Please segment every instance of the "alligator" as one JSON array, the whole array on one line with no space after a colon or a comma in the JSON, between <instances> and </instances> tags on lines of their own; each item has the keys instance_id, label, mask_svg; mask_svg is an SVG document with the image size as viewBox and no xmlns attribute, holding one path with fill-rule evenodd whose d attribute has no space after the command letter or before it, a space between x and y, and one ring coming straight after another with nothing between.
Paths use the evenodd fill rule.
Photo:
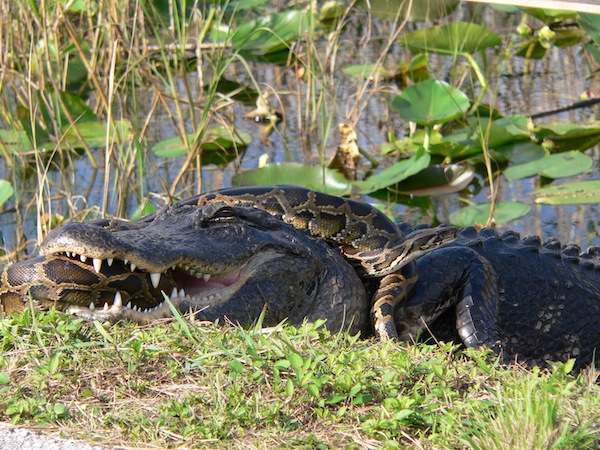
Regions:
<instances>
[{"instance_id":1,"label":"alligator","mask_svg":"<svg viewBox=\"0 0 600 450\"><path fill-rule=\"evenodd\" d=\"M375 334L384 339L396 339L393 311L412 286L418 257L453 240L459 230L449 226L404 235L387 216L367 204L293 186L277 187L230 188L188 199L134 222L117 219L67 224L50 232L40 247L41 256L5 267L0 277L0 305L6 313L21 311L31 299L37 310L53 306L85 318L113 320L128 319L142 323L172 315L170 304L182 311L193 310L198 318L211 321L224 319L243 324L254 322L264 309L264 325L275 324L286 318L293 325L325 318L327 328L337 331L346 326L352 332L366 329L364 310L370 307L360 276L376 278L378 286L371 294Z\"/></svg>"},{"instance_id":2,"label":"alligator","mask_svg":"<svg viewBox=\"0 0 600 450\"><path fill-rule=\"evenodd\" d=\"M286 319L293 325L324 319L330 330L370 333L384 339L416 340L424 333L455 338L468 347L487 345L507 362L515 359L530 365L545 365L547 360L563 361L576 356L576 369L596 362L595 350L600 347L600 249L591 247L582 253L577 246L562 246L555 239L543 244L537 236L521 239L516 232L499 233L486 229L396 225L383 214L367 204L296 187L226 188L165 207L156 213L133 222L117 219L68 224L51 231L40 247L41 256L8 266L0 274L0 305L6 313L22 310L31 303L37 308L56 307L89 320L132 320L144 323L172 315L174 309L193 312L198 319L251 324L261 317L267 327Z\"/></svg>"},{"instance_id":3,"label":"alligator","mask_svg":"<svg viewBox=\"0 0 600 450\"><path fill-rule=\"evenodd\" d=\"M298 327L305 320L327 319L327 327L333 331L346 330L352 333L362 331L368 316L365 287L355 271L335 248L327 245L260 209L213 204L198 208L177 204L163 209L150 220L131 222L114 220L73 223L54 230L43 243L42 252L58 246L61 250L7 266L1 275L0 302L5 313L21 312L31 301L36 311L55 307L85 319L115 321L126 319L144 324L172 316L172 307L182 312L194 311L198 320L231 322L248 325L264 314L263 325L272 326L285 320Z\"/></svg>"},{"instance_id":4,"label":"alligator","mask_svg":"<svg viewBox=\"0 0 600 450\"><path fill-rule=\"evenodd\" d=\"M565 361L576 357L574 367L576 371L591 364L600 367L596 353L600 351L600 247L589 247L583 251L575 244L562 245L557 239L549 239L544 243L535 235L521 238L518 232L508 230L501 234L491 228L466 227L452 243L420 257L417 262L419 277L407 299L395 309L395 319L399 340L413 340L424 332L444 341L453 338L469 347L485 345L502 354L504 362L519 362L530 367L534 366L547 367L549 361ZM399 224L404 233L413 233L419 229L406 224Z\"/></svg>"}]
</instances>

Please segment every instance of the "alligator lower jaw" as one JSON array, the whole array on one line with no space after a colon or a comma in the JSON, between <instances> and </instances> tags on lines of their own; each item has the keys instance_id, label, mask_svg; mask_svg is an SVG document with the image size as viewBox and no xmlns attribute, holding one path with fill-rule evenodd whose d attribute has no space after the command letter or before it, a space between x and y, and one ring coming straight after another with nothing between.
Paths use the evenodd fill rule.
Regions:
<instances>
[{"instance_id":1,"label":"alligator lower jaw","mask_svg":"<svg viewBox=\"0 0 600 450\"><path fill-rule=\"evenodd\" d=\"M271 252L266 252L255 255L239 267L233 269L225 275L215 275L201 274L186 267L185 270L180 268L172 269L169 277L174 283L170 293L160 291L161 298L152 297L152 307L141 307L131 301L124 304L123 295L117 291L112 304L106 303L101 307L91 302L88 306L74 305L67 305L63 311L88 320L116 321L126 319L143 324L152 322L158 319L173 317L172 308L184 312L186 308L198 312L211 306L229 300L242 288L246 281L254 275L258 268L276 258L279 254ZM141 275L152 277L152 273L141 271L137 268Z\"/></svg>"}]
</instances>

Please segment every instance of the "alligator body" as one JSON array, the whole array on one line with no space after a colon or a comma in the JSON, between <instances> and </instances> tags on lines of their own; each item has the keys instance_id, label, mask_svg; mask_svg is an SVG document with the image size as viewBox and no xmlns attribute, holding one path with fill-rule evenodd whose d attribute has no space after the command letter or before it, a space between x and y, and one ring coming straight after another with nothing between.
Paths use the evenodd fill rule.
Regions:
<instances>
[{"instance_id":1,"label":"alligator body","mask_svg":"<svg viewBox=\"0 0 600 450\"><path fill-rule=\"evenodd\" d=\"M545 365L547 361L565 361L570 358L576 358L575 368L580 368L594 362L599 368L600 336L600 247L589 247L583 253L577 245L563 245L554 238L542 244L538 236L529 236L521 239L518 233L511 231L500 234L491 229L477 230L471 226L462 230L456 240L448 246L432 252L418 259L418 280L408 299L396 309L395 317L400 339L410 340L424 330L426 322L432 334L448 338L448 333L442 333L442 324L451 321L455 337L469 346L486 345L503 354L506 361L517 360L528 365ZM410 226L403 225L404 232L414 232Z\"/></svg>"},{"instance_id":2,"label":"alligator body","mask_svg":"<svg viewBox=\"0 0 600 450\"><path fill-rule=\"evenodd\" d=\"M149 321L171 315L170 303L182 311L192 310L199 318L250 324L264 312L266 326L287 318L292 325L325 318L330 330L373 331L380 337L413 340L426 328L435 336L455 337L468 346L487 345L509 361L515 358L530 365L577 356L577 368L591 363L600 344L600 249L591 248L582 253L577 247L550 241L542 245L538 237L520 238L514 231L500 235L487 228L478 233L474 228L396 226L369 205L294 187L223 189L170 206L135 222L112 220L68 224L53 231L41 245L42 256L4 268L1 279L0 304L7 313L25 308L28 297L39 307L55 306L89 319Z\"/></svg>"}]
</instances>

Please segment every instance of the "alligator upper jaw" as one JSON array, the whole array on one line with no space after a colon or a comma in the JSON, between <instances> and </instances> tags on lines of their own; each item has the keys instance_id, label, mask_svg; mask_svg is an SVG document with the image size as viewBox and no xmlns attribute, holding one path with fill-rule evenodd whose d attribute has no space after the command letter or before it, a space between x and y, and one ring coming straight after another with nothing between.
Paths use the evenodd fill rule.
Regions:
<instances>
[{"instance_id":1,"label":"alligator upper jaw","mask_svg":"<svg viewBox=\"0 0 600 450\"><path fill-rule=\"evenodd\" d=\"M88 320L108 320L113 321L127 319L140 323L149 323L155 320L172 316L171 305L178 310L181 304L192 305L195 311L199 311L232 298L243 287L245 282L263 265L278 257L279 253L268 251L254 255L246 261L237 264L231 263L227 270L221 268L215 269L213 273L204 266L201 271L187 264L174 265L161 272L148 272L125 259L121 260L113 258L103 259L88 258L72 252L66 252L52 256L74 260L78 260L100 275L110 267L113 278L115 271L129 272L145 282L147 292L143 294L134 290L134 286L125 286L120 290L116 290L112 302L106 302L102 305L91 302L87 305L68 303L61 305L65 311Z\"/></svg>"}]
</instances>

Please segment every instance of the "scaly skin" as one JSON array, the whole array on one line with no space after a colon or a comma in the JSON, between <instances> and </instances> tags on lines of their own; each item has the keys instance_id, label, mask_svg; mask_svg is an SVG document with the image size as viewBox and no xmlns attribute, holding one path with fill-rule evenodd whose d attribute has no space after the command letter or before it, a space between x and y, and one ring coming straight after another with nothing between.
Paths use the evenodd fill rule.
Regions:
<instances>
[{"instance_id":1,"label":"scaly skin","mask_svg":"<svg viewBox=\"0 0 600 450\"><path fill-rule=\"evenodd\" d=\"M429 253L418 260L418 280L408 301L404 303L394 312L400 338L406 340L414 338L423 328L423 320L435 336L442 333L442 324L452 319L456 337L468 346L486 345L503 354L505 361L517 360L528 365L545 365L547 361L564 361L575 356L577 369L595 362L599 367L597 354L600 348L600 247L590 247L583 252L575 245L561 246L557 240L550 240L543 245L537 235L520 239L518 233L508 231L501 235L489 228L479 232L470 227L462 230L457 240L448 246ZM405 225L400 228L407 233L413 229Z\"/></svg>"},{"instance_id":2,"label":"scaly skin","mask_svg":"<svg viewBox=\"0 0 600 450\"><path fill-rule=\"evenodd\" d=\"M175 205L164 208L154 221L130 222L118 220L68 224L48 239L47 246L57 250L75 248L85 251L86 261L81 261L80 254L50 254L8 266L2 273L3 290L0 301L7 313L25 309L30 295L36 306L46 308L53 305L87 319L116 320L124 318L144 323L172 315L170 307L164 300L164 295L170 296L171 303L182 312L193 311L198 319L212 321L229 321L246 325L254 323L264 310L264 326L274 325L286 319L293 325L301 325L304 320L313 321L326 318L326 327L334 331L346 329L353 333L364 330L368 322L368 303L362 282L350 264L345 261L337 249L322 244L315 239L260 209L212 204L201 208L188 205ZM152 287L150 273L162 273L157 288ZM91 268L93 257L101 261L98 272ZM16 291L3 289L8 285L20 287ZM80 283L88 283L81 289L75 289ZM202 245L189 245L190 239Z\"/></svg>"},{"instance_id":3,"label":"scaly skin","mask_svg":"<svg viewBox=\"0 0 600 450\"><path fill-rule=\"evenodd\" d=\"M373 316L387 327L386 317L394 317L393 330L403 340L413 340L425 327L436 336L454 337L468 346L487 345L509 361L516 359L531 365L577 357L576 369L591 363L600 344L600 250L592 247L580 254L579 248L550 241L542 246L538 237L519 238L513 231L500 236L492 230L463 229L458 235L453 227L394 227L369 207L294 187L223 191L170 206L140 221L104 220L83 224L69 224L51 233L42 246L43 256L7 267L1 274L0 303L7 312L25 308L29 297L40 308L53 305L89 319L131 319L143 323L172 314L164 298L165 293L175 307L184 312L192 309L198 317L213 321L226 319L248 325L265 312L265 326L287 318L293 325L325 318L331 330L368 331L368 312L371 301L380 306ZM391 260L383 258L378 249L390 249ZM448 318L454 323L448 336ZM250 205L255 197L260 207Z\"/></svg>"}]
</instances>

